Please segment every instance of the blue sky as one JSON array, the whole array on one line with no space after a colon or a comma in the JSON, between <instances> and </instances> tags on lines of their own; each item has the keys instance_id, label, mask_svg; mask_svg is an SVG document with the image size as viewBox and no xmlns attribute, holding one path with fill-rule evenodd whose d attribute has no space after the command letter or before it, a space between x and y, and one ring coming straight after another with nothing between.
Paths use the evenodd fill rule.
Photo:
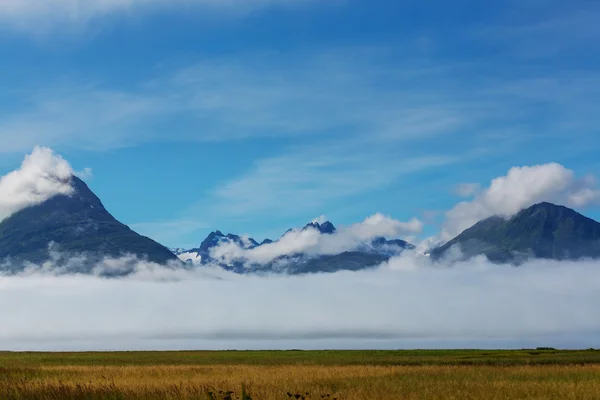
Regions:
<instances>
[{"instance_id":1,"label":"blue sky","mask_svg":"<svg viewBox=\"0 0 600 400\"><path fill-rule=\"evenodd\" d=\"M593 1L476 1L238 0L87 0L7 0L0 7L0 173L16 169L21 159L37 145L49 146L69 160L77 171L89 166L94 172L88 182L116 218L169 246L194 247L213 229L250 234L258 239L279 234L324 214L336 224L350 224L378 211L404 221L417 217L428 222L424 235L436 233L441 223L437 212L449 210L462 199L453 192L459 183L478 183L486 187L493 178L505 175L511 167L557 162L579 175L600 175L598 112L600 105L600 3ZM588 216L600 216L593 206L584 210Z\"/></svg>"}]
</instances>

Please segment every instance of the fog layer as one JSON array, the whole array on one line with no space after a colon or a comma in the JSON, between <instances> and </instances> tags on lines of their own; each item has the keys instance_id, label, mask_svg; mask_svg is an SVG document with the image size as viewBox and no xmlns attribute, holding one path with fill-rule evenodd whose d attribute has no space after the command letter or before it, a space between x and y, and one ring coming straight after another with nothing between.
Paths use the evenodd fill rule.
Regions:
<instances>
[{"instance_id":1,"label":"fog layer","mask_svg":"<svg viewBox=\"0 0 600 400\"><path fill-rule=\"evenodd\" d=\"M600 332L600 314L596 311L600 300L600 261L565 262L533 261L517 268L504 265L493 265L482 259L451 266L431 264L426 257L408 255L396 258L374 270L300 276L239 276L208 267L194 270L176 270L139 262L134 274L126 278L108 279L95 276L57 276L46 265L46 272L28 272L20 276L0 277L0 349L54 350L78 348L90 349L231 348L297 348L510 347L558 345L572 347L591 347Z\"/></svg>"}]
</instances>

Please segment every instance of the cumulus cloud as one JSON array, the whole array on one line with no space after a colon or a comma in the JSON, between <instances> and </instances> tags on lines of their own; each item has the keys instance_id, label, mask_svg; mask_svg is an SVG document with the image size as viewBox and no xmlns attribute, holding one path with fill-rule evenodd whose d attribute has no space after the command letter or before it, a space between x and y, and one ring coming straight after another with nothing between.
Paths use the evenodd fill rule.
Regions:
<instances>
[{"instance_id":1,"label":"cumulus cloud","mask_svg":"<svg viewBox=\"0 0 600 400\"><path fill-rule=\"evenodd\" d=\"M20 168L0 178L0 221L25 208L41 203L58 194L69 195L73 190L70 180L74 172L68 162L48 148L36 147L31 154L26 156Z\"/></svg>"},{"instance_id":2,"label":"cumulus cloud","mask_svg":"<svg viewBox=\"0 0 600 400\"><path fill-rule=\"evenodd\" d=\"M406 222L398 221L378 213L367 218L362 222L346 227L341 227L333 234L321 234L318 230L311 228L300 230L291 230L276 242L251 249L246 249L233 242L225 242L212 249L211 256L229 262L237 260L247 261L251 263L268 263L281 256L301 253L312 256L337 254L358 248L373 239L379 237L395 238L411 236L420 233L423 228L423 223L416 218Z\"/></svg>"},{"instance_id":3,"label":"cumulus cloud","mask_svg":"<svg viewBox=\"0 0 600 400\"><path fill-rule=\"evenodd\" d=\"M431 250L436 248L444 244L443 240L436 236L430 236L420 241L416 246L415 251L420 254L430 254Z\"/></svg>"},{"instance_id":4,"label":"cumulus cloud","mask_svg":"<svg viewBox=\"0 0 600 400\"><path fill-rule=\"evenodd\" d=\"M441 234L442 239L447 240L460 233L482 219L495 215L509 217L521 210L540 202L545 201L573 207L583 207L600 203L600 190L597 186L596 180L591 176L578 178L573 171L557 163L550 163L541 165L517 167L511 168L506 176L499 177L492 180L489 186L482 191L471 201L463 201L446 213L446 217Z\"/></svg>"},{"instance_id":5,"label":"cumulus cloud","mask_svg":"<svg viewBox=\"0 0 600 400\"><path fill-rule=\"evenodd\" d=\"M590 347L600 332L600 320L596 308L599 301L600 267L598 262L569 262L531 261L519 268L493 265L482 258L456 264L452 267L431 264L428 258L405 255L394 259L374 270L301 276L241 276L210 268L183 270L138 262L135 274L118 280L78 275L57 276L48 268L43 272L32 270L21 276L0 276L0 313L2 320L0 347L4 349L57 350L77 348L86 350L103 349L265 348L380 347L435 347L472 346L499 347L508 343L510 347L537 346ZM130 260L113 260L114 266Z\"/></svg>"}]
</instances>

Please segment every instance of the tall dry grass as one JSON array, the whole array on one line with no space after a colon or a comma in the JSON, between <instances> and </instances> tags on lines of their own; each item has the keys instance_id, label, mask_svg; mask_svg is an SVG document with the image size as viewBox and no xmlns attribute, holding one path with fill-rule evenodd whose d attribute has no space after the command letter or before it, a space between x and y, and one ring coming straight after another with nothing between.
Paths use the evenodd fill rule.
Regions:
<instances>
[{"instance_id":1,"label":"tall dry grass","mask_svg":"<svg viewBox=\"0 0 600 400\"><path fill-rule=\"evenodd\" d=\"M287 366L210 365L198 366L166 366L70 366L12 367L0 368L0 399L61 399L132 399L136 400L173 399L242 399L242 386L248 393L246 399L269 400L295 398L352 400L375 399L551 399L600 399L600 365L564 366L525 366L511 367L489 366Z\"/></svg>"}]
</instances>

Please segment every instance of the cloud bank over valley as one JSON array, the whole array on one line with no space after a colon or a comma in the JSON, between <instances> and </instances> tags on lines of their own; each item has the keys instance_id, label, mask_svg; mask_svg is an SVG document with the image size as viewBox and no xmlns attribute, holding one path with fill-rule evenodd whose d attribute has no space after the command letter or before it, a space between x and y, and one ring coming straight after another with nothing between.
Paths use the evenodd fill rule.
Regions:
<instances>
[{"instance_id":1,"label":"cloud bank over valley","mask_svg":"<svg viewBox=\"0 0 600 400\"><path fill-rule=\"evenodd\" d=\"M373 270L299 276L246 276L229 273L217 268L181 270L138 262L135 274L119 279L108 279L87 275L57 276L47 264L46 272L31 270L18 276L0 276L0 311L3 329L0 335L0 347L7 349L122 349L132 345L136 348L282 348L357 347L361 346L402 348L416 346L451 347L470 342L495 347L508 343L513 347L531 344L573 347L590 346L600 331L600 318L596 317L595 306L600 300L597 288L600 283L600 264L596 261L564 262L532 261L518 268L493 265L482 258L451 266L433 264L426 258L407 255L395 258ZM113 260L113 265L125 261Z\"/></svg>"}]
</instances>

